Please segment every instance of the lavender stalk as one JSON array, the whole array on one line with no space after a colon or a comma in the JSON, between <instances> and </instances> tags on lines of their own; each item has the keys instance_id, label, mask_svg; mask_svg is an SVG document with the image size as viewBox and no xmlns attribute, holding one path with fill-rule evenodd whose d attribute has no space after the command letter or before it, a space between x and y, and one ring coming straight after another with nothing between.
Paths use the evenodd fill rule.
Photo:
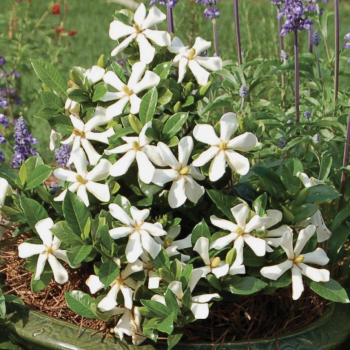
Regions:
<instances>
[{"instance_id":1,"label":"lavender stalk","mask_svg":"<svg viewBox=\"0 0 350 350\"><path fill-rule=\"evenodd\" d=\"M218 36L217 23L216 19L213 19L212 22L213 27L214 41L215 50L215 54L218 58L220 56L219 43Z\"/></svg>"},{"instance_id":2,"label":"lavender stalk","mask_svg":"<svg viewBox=\"0 0 350 350\"><path fill-rule=\"evenodd\" d=\"M240 65L242 65L242 56L241 45L240 32L239 19L239 15L238 0L234 0L233 4L234 6L234 11L235 25L236 43L237 47L238 63Z\"/></svg>"},{"instance_id":3,"label":"lavender stalk","mask_svg":"<svg viewBox=\"0 0 350 350\"><path fill-rule=\"evenodd\" d=\"M346 140L344 150L343 167L344 167L348 166L349 162L350 139L350 111L349 113L348 121L347 125L347 129ZM342 171L341 180L340 190L341 198L340 196L338 211L342 210L344 202L344 198L346 185L347 179L347 175L345 171Z\"/></svg>"},{"instance_id":4,"label":"lavender stalk","mask_svg":"<svg viewBox=\"0 0 350 350\"><path fill-rule=\"evenodd\" d=\"M298 37L298 33L296 30L294 33L294 43L295 63L295 98L296 118L297 124L300 120L300 106L299 108L300 103L299 98L300 98L299 93L299 88L300 84L299 77L299 48Z\"/></svg>"},{"instance_id":5,"label":"lavender stalk","mask_svg":"<svg viewBox=\"0 0 350 350\"><path fill-rule=\"evenodd\" d=\"M335 0L335 68L334 89L334 100L335 102L338 98L339 82L339 66L340 46L340 34L339 29L340 25L339 10L339 0Z\"/></svg>"},{"instance_id":6,"label":"lavender stalk","mask_svg":"<svg viewBox=\"0 0 350 350\"><path fill-rule=\"evenodd\" d=\"M174 26L173 15L173 11L171 7L167 6L167 15L168 25L168 29L169 33L175 34L174 33Z\"/></svg>"}]
</instances>

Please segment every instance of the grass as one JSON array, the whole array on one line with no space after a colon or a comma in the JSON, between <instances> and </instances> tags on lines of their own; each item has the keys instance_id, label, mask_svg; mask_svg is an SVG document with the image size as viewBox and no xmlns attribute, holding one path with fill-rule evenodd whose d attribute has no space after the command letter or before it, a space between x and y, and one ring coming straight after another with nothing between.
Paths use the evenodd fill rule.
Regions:
<instances>
[{"instance_id":1,"label":"grass","mask_svg":"<svg viewBox=\"0 0 350 350\"><path fill-rule=\"evenodd\" d=\"M69 71L73 66L89 67L96 63L101 54L109 54L116 44L108 35L108 28L115 11L121 9L119 5L102 0L67 1L67 8L65 26L66 30L77 30L78 34L70 38L69 43L61 54L56 64L68 81ZM249 59L260 57L269 58L279 57L276 10L271 4L269 0L244 0L239 2L243 55ZM174 12L176 34L180 36L184 42L193 43L196 36L200 36L208 40L212 39L212 24L202 16L204 7L193 0L180 0ZM218 21L219 40L221 52L224 59L236 59L232 0L222 0L218 5L221 12L221 16ZM37 58L50 61L50 50L43 52L40 48L40 40L48 40L44 33L27 50L23 56L28 68L22 74L22 95L25 106L29 104L35 93L40 87L40 83L31 69L29 62L29 58ZM31 125L34 136L40 139L38 149L47 161L52 159L52 154L47 150L48 144L49 126L37 121L34 117L40 106L36 102L25 116ZM38 22L45 12L53 3L46 0L36 0L31 3L29 17L31 21ZM346 34L350 13L350 5L342 2L341 13L341 35ZM1 50L6 52L6 48L1 43L1 38L6 38L8 31L8 20L6 16L0 22L0 44ZM55 27L60 27L60 21L64 15L64 10L60 16L49 15L45 20L53 32ZM334 46L333 15L329 21L329 28L330 48ZM293 56L293 39L290 34L285 40L287 52ZM307 32L303 31L300 36L302 51L307 51ZM1 0L2 9L10 9L12 0ZM321 57L326 57L324 45L320 44ZM164 23L158 27L165 30L168 26ZM324 3L324 7L332 7L332 0L329 5ZM53 41L49 44L53 47L58 44ZM343 68L348 66L343 61ZM147 4L148 0L143 2ZM21 6L25 6L24 2Z\"/></svg>"}]
</instances>

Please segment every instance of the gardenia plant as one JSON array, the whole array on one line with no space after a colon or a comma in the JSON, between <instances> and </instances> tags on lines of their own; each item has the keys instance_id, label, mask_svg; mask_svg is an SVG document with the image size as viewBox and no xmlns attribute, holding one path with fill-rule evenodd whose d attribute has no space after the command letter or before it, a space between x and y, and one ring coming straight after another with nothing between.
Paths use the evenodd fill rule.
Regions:
<instances>
[{"instance_id":1,"label":"gardenia plant","mask_svg":"<svg viewBox=\"0 0 350 350\"><path fill-rule=\"evenodd\" d=\"M42 111L51 111L47 119L52 129L51 147L64 151L61 145L71 145L71 154L62 155L62 166L54 169L36 155L22 162L19 172L0 165L0 194L1 230L10 222L20 243L18 247L19 256L33 272L32 289L36 292L46 287L52 274L58 284L69 282L73 267L85 276L89 294L80 290L66 291L67 306L82 317L104 320L121 341L127 335L136 346L148 338L154 340L166 336L169 350L179 342L188 324L207 318L216 303L230 303L231 297L259 293L276 293L283 287L293 300L301 299L306 288L331 301L349 302L345 291L330 272L329 261L337 262L337 253L344 241L333 240L342 219L338 217L329 228L331 205L340 195L328 178L331 166L324 157L320 181L312 177L315 168L296 158L305 151L288 146L291 154L282 157L274 135L282 135L281 126L269 133L269 120L264 124L249 115L244 104L254 92L253 87L246 87L244 97L240 91L241 81L237 84L220 57L202 56L203 51L210 50L211 43L199 37L187 44L159 29L166 16L155 6L148 11L142 3L133 15L130 11L118 11L110 27L110 38L119 42L111 56L116 56L123 51L127 61L124 67L104 56L89 70L78 67L71 69L69 86L54 66L37 60L32 62L39 79L45 83ZM308 157L321 154L320 146L311 145L307 147ZM224 95L218 87L230 89L236 84L235 93ZM237 106L232 103L233 96L238 96ZM310 124L311 129L317 131L317 125ZM217 80L220 74L225 82ZM294 127L285 123L285 129ZM53 180L57 185L48 187Z\"/></svg>"}]
</instances>

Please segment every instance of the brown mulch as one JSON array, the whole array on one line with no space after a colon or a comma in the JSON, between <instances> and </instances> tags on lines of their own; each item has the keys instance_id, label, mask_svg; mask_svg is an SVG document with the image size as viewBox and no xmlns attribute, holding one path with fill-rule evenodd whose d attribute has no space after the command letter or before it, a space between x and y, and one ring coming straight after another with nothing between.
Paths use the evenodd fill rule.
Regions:
<instances>
[{"instance_id":1,"label":"brown mulch","mask_svg":"<svg viewBox=\"0 0 350 350\"><path fill-rule=\"evenodd\" d=\"M210 341L217 344L227 342L243 340L247 341L258 338L277 337L285 333L294 331L307 325L322 315L327 302L318 296L305 285L305 291L299 301L293 301L291 297L291 288L285 288L268 295L261 293L250 296L242 296L238 302L221 302L214 303L210 310L210 317L205 320L200 320L186 326L184 340L193 341ZM72 323L81 327L93 329L97 331L103 331L107 329L106 324L99 320L92 320L81 317L70 310L65 301L65 291L80 290L89 293L85 282L91 272L83 269L69 271L69 282L63 285L59 285L53 281L42 291L35 294L31 292L30 283L32 274L23 267L25 260L18 257L17 245L23 240L18 240L16 244L9 245L2 249L0 259L5 261L0 273L6 275L5 281L8 286L5 294L11 293L18 296L29 306L50 316ZM11 242L12 238L8 236L6 240ZM278 343L276 339L276 349L278 349Z\"/></svg>"}]
</instances>

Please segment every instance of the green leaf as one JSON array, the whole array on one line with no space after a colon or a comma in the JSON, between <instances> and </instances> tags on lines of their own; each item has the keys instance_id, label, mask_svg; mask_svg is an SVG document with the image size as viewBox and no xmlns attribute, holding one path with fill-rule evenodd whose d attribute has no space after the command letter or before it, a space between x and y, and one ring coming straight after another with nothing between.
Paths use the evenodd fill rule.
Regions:
<instances>
[{"instance_id":1,"label":"green leaf","mask_svg":"<svg viewBox=\"0 0 350 350\"><path fill-rule=\"evenodd\" d=\"M75 246L67 250L67 257L73 267L74 266L79 265L83 260L87 258L92 251L93 250L93 246L89 245L81 245L79 246Z\"/></svg>"},{"instance_id":2,"label":"green leaf","mask_svg":"<svg viewBox=\"0 0 350 350\"><path fill-rule=\"evenodd\" d=\"M336 281L332 279L331 278L329 282L315 282L307 278L305 278L305 279L307 283L313 291L322 297L328 300L335 302L344 303L348 303L350 302L347 294L344 288Z\"/></svg>"},{"instance_id":3,"label":"green leaf","mask_svg":"<svg viewBox=\"0 0 350 350\"><path fill-rule=\"evenodd\" d=\"M127 198L120 195L118 195L114 201L114 203L118 204L131 218L131 211L130 213L131 204Z\"/></svg>"},{"instance_id":4,"label":"green leaf","mask_svg":"<svg viewBox=\"0 0 350 350\"><path fill-rule=\"evenodd\" d=\"M197 241L200 237L205 237L209 239L210 241L211 236L209 228L204 219L202 219L202 221L193 228L191 239L192 245L194 246Z\"/></svg>"},{"instance_id":5,"label":"green leaf","mask_svg":"<svg viewBox=\"0 0 350 350\"><path fill-rule=\"evenodd\" d=\"M309 195L306 201L309 203L321 202L330 201L338 198L341 196L339 192L331 186L325 185L320 184L320 185L313 186L309 188Z\"/></svg>"},{"instance_id":6,"label":"green leaf","mask_svg":"<svg viewBox=\"0 0 350 350\"><path fill-rule=\"evenodd\" d=\"M147 184L141 181L139 177L138 179L139 185L141 190L147 197L151 197L160 192L163 188L163 187L153 184Z\"/></svg>"},{"instance_id":7,"label":"green leaf","mask_svg":"<svg viewBox=\"0 0 350 350\"><path fill-rule=\"evenodd\" d=\"M244 295L248 295L253 294L265 288L268 284L264 282L259 279L252 277L227 276L223 282L223 289L234 294Z\"/></svg>"},{"instance_id":8,"label":"green leaf","mask_svg":"<svg viewBox=\"0 0 350 350\"><path fill-rule=\"evenodd\" d=\"M111 285L112 282L116 279L119 274L119 268L117 264L112 260L108 259L101 266L98 275L101 281L106 287Z\"/></svg>"},{"instance_id":9,"label":"green leaf","mask_svg":"<svg viewBox=\"0 0 350 350\"><path fill-rule=\"evenodd\" d=\"M322 181L325 181L328 177L332 166L333 160L333 158L325 154L322 155L322 156L319 174L318 179Z\"/></svg>"},{"instance_id":10,"label":"green leaf","mask_svg":"<svg viewBox=\"0 0 350 350\"><path fill-rule=\"evenodd\" d=\"M336 228L336 230L332 230L332 236L330 237L328 251L328 255L332 262L333 261L337 260L337 256L343 247L348 238L350 234L350 230L348 226L344 225L341 225Z\"/></svg>"},{"instance_id":11,"label":"green leaf","mask_svg":"<svg viewBox=\"0 0 350 350\"><path fill-rule=\"evenodd\" d=\"M40 277L40 280L34 280L35 274L35 272L33 275L31 281L31 289L33 293L35 293L44 290L46 287L50 282L53 274L50 266L48 265L50 264L46 264L45 267L45 268Z\"/></svg>"},{"instance_id":12,"label":"green leaf","mask_svg":"<svg viewBox=\"0 0 350 350\"><path fill-rule=\"evenodd\" d=\"M72 245L82 245L83 241L80 236L73 231L70 226L66 221L60 221L55 224L51 230L58 239L65 243Z\"/></svg>"},{"instance_id":13,"label":"green leaf","mask_svg":"<svg viewBox=\"0 0 350 350\"><path fill-rule=\"evenodd\" d=\"M161 303L151 300L147 300L141 299L141 303L151 311L163 318L167 318L169 314L169 311L167 307Z\"/></svg>"},{"instance_id":14,"label":"green leaf","mask_svg":"<svg viewBox=\"0 0 350 350\"><path fill-rule=\"evenodd\" d=\"M33 157L28 158L25 163L26 163L27 171L28 171L28 175L32 175L31 174L35 169L38 166L44 164L42 158L39 156L31 156Z\"/></svg>"},{"instance_id":15,"label":"green leaf","mask_svg":"<svg viewBox=\"0 0 350 350\"><path fill-rule=\"evenodd\" d=\"M278 199L282 197L285 192L285 189L278 175L273 170L260 166L255 166L250 170L253 171L259 177L261 181L267 192L271 193L270 194Z\"/></svg>"},{"instance_id":16,"label":"green leaf","mask_svg":"<svg viewBox=\"0 0 350 350\"><path fill-rule=\"evenodd\" d=\"M267 195L265 192L264 194L258 197L253 203L253 207L255 212L260 216L264 216L266 208L267 202Z\"/></svg>"},{"instance_id":17,"label":"green leaf","mask_svg":"<svg viewBox=\"0 0 350 350\"><path fill-rule=\"evenodd\" d=\"M23 162L20 168L19 173L19 177L22 185L23 187L28 177L28 172L26 164L26 162Z\"/></svg>"},{"instance_id":18,"label":"green leaf","mask_svg":"<svg viewBox=\"0 0 350 350\"><path fill-rule=\"evenodd\" d=\"M0 317L3 319L5 319L6 315L6 303L5 296L0 288Z\"/></svg>"},{"instance_id":19,"label":"green leaf","mask_svg":"<svg viewBox=\"0 0 350 350\"><path fill-rule=\"evenodd\" d=\"M76 89L72 91L68 94L68 97L72 100L76 102L81 103L89 101L89 97L83 90L79 89Z\"/></svg>"},{"instance_id":20,"label":"green leaf","mask_svg":"<svg viewBox=\"0 0 350 350\"><path fill-rule=\"evenodd\" d=\"M5 301L8 303L12 303L21 305L25 305L24 301L19 297L15 295L11 294L6 294L5 297Z\"/></svg>"},{"instance_id":21,"label":"green leaf","mask_svg":"<svg viewBox=\"0 0 350 350\"><path fill-rule=\"evenodd\" d=\"M169 138L171 138L177 134L180 131L187 120L188 116L188 113L179 112L170 117L165 124L163 129L162 132L164 135L168 135Z\"/></svg>"},{"instance_id":22,"label":"green leaf","mask_svg":"<svg viewBox=\"0 0 350 350\"><path fill-rule=\"evenodd\" d=\"M58 70L52 64L42 61L36 59L32 59L31 62L35 72L39 79L47 86L63 96L68 96L66 91L68 87L66 81Z\"/></svg>"},{"instance_id":23,"label":"green leaf","mask_svg":"<svg viewBox=\"0 0 350 350\"><path fill-rule=\"evenodd\" d=\"M14 188L22 188L22 186L18 173L13 169L11 169L4 165L0 165L0 177L6 179L10 185L11 186Z\"/></svg>"},{"instance_id":24,"label":"green leaf","mask_svg":"<svg viewBox=\"0 0 350 350\"><path fill-rule=\"evenodd\" d=\"M24 213L27 223L36 233L35 226L39 221L48 217L48 215L44 207L40 205L37 201L22 196L20 200L20 204Z\"/></svg>"},{"instance_id":25,"label":"green leaf","mask_svg":"<svg viewBox=\"0 0 350 350\"><path fill-rule=\"evenodd\" d=\"M105 86L101 84L102 85L97 85L94 91L94 93L92 99L93 102L96 102L100 100L104 97L108 90Z\"/></svg>"},{"instance_id":26,"label":"green leaf","mask_svg":"<svg viewBox=\"0 0 350 350\"><path fill-rule=\"evenodd\" d=\"M183 333L181 332L179 332L179 334L177 329L175 334L175 332L169 335L167 340L168 350L170 350L176 346L179 342L183 336Z\"/></svg>"},{"instance_id":27,"label":"green leaf","mask_svg":"<svg viewBox=\"0 0 350 350\"><path fill-rule=\"evenodd\" d=\"M294 196L299 192L300 182L299 178L293 175L293 174L290 170L286 165L282 165L281 173L280 177L283 184L286 190L286 192L293 196Z\"/></svg>"},{"instance_id":28,"label":"green leaf","mask_svg":"<svg viewBox=\"0 0 350 350\"><path fill-rule=\"evenodd\" d=\"M165 295L165 300L167 308L169 308L173 314L173 319L175 318L179 310L179 308L176 296L174 294L170 289L167 289L167 291Z\"/></svg>"},{"instance_id":29,"label":"green leaf","mask_svg":"<svg viewBox=\"0 0 350 350\"><path fill-rule=\"evenodd\" d=\"M61 100L55 93L47 91L43 91L40 96L45 109L49 109L60 112L64 107L63 103Z\"/></svg>"},{"instance_id":30,"label":"green leaf","mask_svg":"<svg viewBox=\"0 0 350 350\"><path fill-rule=\"evenodd\" d=\"M310 203L307 203L300 206L298 206L294 211L293 209L294 220L292 221L298 222L303 221L315 214L318 209L318 206L314 204Z\"/></svg>"},{"instance_id":31,"label":"green leaf","mask_svg":"<svg viewBox=\"0 0 350 350\"><path fill-rule=\"evenodd\" d=\"M230 265L228 266L231 266L235 260L237 256L236 248L235 250L234 246L231 250L230 249L226 256L226 263Z\"/></svg>"},{"instance_id":32,"label":"green leaf","mask_svg":"<svg viewBox=\"0 0 350 350\"><path fill-rule=\"evenodd\" d=\"M119 64L114 61L111 63L111 67L112 69L121 80L125 85L127 82L126 76L125 75L124 70Z\"/></svg>"},{"instance_id":33,"label":"green leaf","mask_svg":"<svg viewBox=\"0 0 350 350\"><path fill-rule=\"evenodd\" d=\"M158 64L153 71L159 76L161 80L166 80L171 70L172 64L172 62L166 62L164 63Z\"/></svg>"},{"instance_id":34,"label":"green leaf","mask_svg":"<svg viewBox=\"0 0 350 350\"><path fill-rule=\"evenodd\" d=\"M140 134L141 130L142 130L143 126L139 119L134 115L129 113L128 120L130 124L130 125L134 131L138 134Z\"/></svg>"},{"instance_id":35,"label":"green leaf","mask_svg":"<svg viewBox=\"0 0 350 350\"><path fill-rule=\"evenodd\" d=\"M155 87L150 90L143 96L140 108L139 116L142 123L144 125L153 119L156 109L157 102L158 98L158 93L156 88Z\"/></svg>"},{"instance_id":36,"label":"green leaf","mask_svg":"<svg viewBox=\"0 0 350 350\"><path fill-rule=\"evenodd\" d=\"M223 194L221 191L213 189L214 190L207 190L207 192L209 196L216 205L219 210L230 220L235 222L234 218L230 210L233 207L237 204L238 204L238 200L234 197L227 195Z\"/></svg>"},{"instance_id":37,"label":"green leaf","mask_svg":"<svg viewBox=\"0 0 350 350\"><path fill-rule=\"evenodd\" d=\"M30 190L40 185L46 181L50 176L52 173L52 168L46 165L42 164L37 166L34 170L29 176L26 182L25 190Z\"/></svg>"},{"instance_id":38,"label":"green leaf","mask_svg":"<svg viewBox=\"0 0 350 350\"><path fill-rule=\"evenodd\" d=\"M68 224L75 233L81 235L84 231L85 226L90 216L90 211L86 207L82 200L75 194L70 191L67 191L67 194L63 202L63 210L64 216Z\"/></svg>"},{"instance_id":39,"label":"green leaf","mask_svg":"<svg viewBox=\"0 0 350 350\"><path fill-rule=\"evenodd\" d=\"M93 313L91 309L91 305L95 303L94 299L90 296L82 291L74 290L75 291L65 292L65 299L69 308L74 312L84 317L92 319L96 319L96 317L94 313Z\"/></svg>"},{"instance_id":40,"label":"green leaf","mask_svg":"<svg viewBox=\"0 0 350 350\"><path fill-rule=\"evenodd\" d=\"M173 319L174 321L174 313L172 313L164 319L157 327L157 328L160 332L164 332L165 333L170 334L173 332L174 328Z\"/></svg>"}]
</instances>

